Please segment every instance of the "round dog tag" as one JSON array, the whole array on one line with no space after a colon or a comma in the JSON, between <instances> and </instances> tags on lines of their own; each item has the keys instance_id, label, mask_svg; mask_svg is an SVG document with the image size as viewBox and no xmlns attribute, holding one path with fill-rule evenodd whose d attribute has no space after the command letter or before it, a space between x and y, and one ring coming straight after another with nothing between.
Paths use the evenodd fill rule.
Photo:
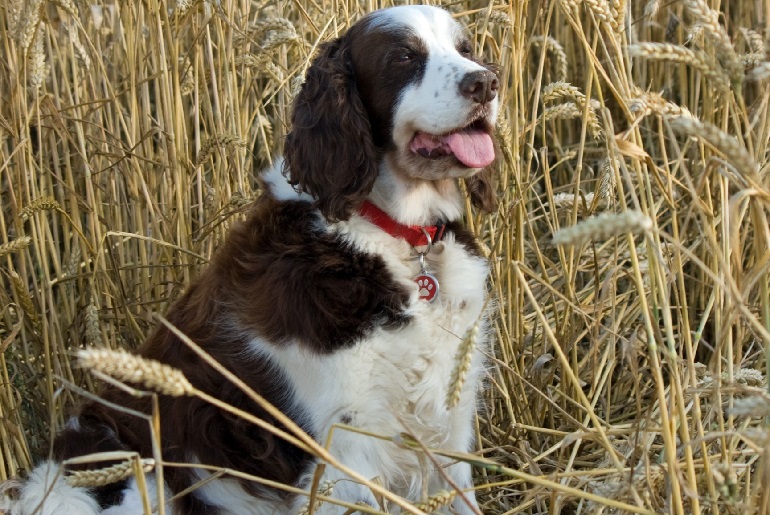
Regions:
<instances>
[{"instance_id":1,"label":"round dog tag","mask_svg":"<svg viewBox=\"0 0 770 515\"><path fill-rule=\"evenodd\" d=\"M432 275L424 271L414 279L419 288L419 299L431 302L435 299L439 291L439 284L436 278Z\"/></svg>"}]
</instances>

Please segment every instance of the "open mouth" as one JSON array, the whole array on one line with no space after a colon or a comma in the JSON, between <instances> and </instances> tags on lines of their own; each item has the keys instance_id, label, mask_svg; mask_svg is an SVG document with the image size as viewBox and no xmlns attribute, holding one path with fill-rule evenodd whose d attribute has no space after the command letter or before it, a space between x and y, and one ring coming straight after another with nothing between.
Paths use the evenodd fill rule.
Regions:
<instances>
[{"instance_id":1,"label":"open mouth","mask_svg":"<svg viewBox=\"0 0 770 515\"><path fill-rule=\"evenodd\" d=\"M452 156L465 166L471 168L482 168L492 163L495 157L493 144L488 123L481 117L464 128L441 135L435 135L423 132L417 132L410 143L409 147L412 152L424 158L431 159L438 159L448 156Z\"/></svg>"}]
</instances>

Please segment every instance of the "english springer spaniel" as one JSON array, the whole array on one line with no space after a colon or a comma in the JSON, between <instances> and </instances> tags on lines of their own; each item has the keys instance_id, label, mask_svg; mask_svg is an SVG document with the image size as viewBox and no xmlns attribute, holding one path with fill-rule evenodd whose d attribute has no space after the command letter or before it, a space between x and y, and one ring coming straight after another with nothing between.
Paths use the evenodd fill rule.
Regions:
<instances>
[{"instance_id":1,"label":"english springer spaniel","mask_svg":"<svg viewBox=\"0 0 770 515\"><path fill-rule=\"evenodd\" d=\"M378 11L364 17L339 38L322 44L293 107L291 132L286 139L283 159L261 177L265 192L214 255L211 264L168 313L168 320L322 444L338 422L389 436L406 433L429 447L468 452L474 441L473 421L487 344L485 314L488 265L472 235L459 223L465 206L457 179L463 180L475 206L489 210L495 203L488 170L495 156L492 134L498 108L496 72L477 58L461 26L445 10L428 6L403 6ZM136 479L94 489L71 487L62 460L101 451L126 450L153 457L147 421L99 402L86 402L59 433L53 445L53 460L38 466L26 482L12 514L137 515L143 512ZM318 462L304 450L196 397L159 396L163 460L221 467L304 489L310 488ZM329 450L344 465L414 503L453 484L466 491L448 509L461 514L480 513L473 492L470 466L463 462L434 463L402 445L337 428ZM166 513L239 515L298 513L308 500L228 475L212 476L202 468L164 468L169 498L208 478L203 485L176 498ZM196 355L164 326L159 326L140 349L141 356L177 367L198 389L280 427L273 417ZM371 490L328 465L320 481L333 485L332 498L381 507ZM476 346L458 404L449 410L445 402L459 345L470 332L476 335ZM149 414L151 402L108 385L99 394L108 402ZM317 514L341 514L346 509L327 501L316 506Z\"/></svg>"}]
</instances>

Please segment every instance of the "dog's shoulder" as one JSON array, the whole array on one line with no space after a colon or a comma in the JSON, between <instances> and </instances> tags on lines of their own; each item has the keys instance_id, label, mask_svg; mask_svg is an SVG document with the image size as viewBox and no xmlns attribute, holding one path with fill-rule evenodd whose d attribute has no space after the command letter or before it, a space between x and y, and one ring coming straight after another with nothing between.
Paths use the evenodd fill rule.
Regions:
<instances>
[{"instance_id":1,"label":"dog's shoulder","mask_svg":"<svg viewBox=\"0 0 770 515\"><path fill-rule=\"evenodd\" d=\"M210 280L220 284L219 290L228 297L228 308L238 324L249 329L269 342L278 345L295 342L322 354L353 344L378 325L399 325L406 321L405 308L411 295L403 286L395 281L381 257L356 248L331 230L312 203L301 200L282 200L267 192L255 204L245 221L235 226L214 259Z\"/></svg>"}]
</instances>

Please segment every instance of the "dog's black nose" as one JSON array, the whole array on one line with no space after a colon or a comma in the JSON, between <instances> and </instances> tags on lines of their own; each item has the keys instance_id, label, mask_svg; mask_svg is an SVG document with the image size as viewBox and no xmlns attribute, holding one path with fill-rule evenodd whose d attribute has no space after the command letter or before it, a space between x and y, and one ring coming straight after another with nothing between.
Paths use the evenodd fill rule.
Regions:
<instances>
[{"instance_id":1,"label":"dog's black nose","mask_svg":"<svg viewBox=\"0 0 770 515\"><path fill-rule=\"evenodd\" d=\"M459 87L461 94L477 103L485 103L491 101L496 97L499 84L497 76L493 72L486 70L481 70L470 72L465 75L461 81Z\"/></svg>"}]
</instances>

